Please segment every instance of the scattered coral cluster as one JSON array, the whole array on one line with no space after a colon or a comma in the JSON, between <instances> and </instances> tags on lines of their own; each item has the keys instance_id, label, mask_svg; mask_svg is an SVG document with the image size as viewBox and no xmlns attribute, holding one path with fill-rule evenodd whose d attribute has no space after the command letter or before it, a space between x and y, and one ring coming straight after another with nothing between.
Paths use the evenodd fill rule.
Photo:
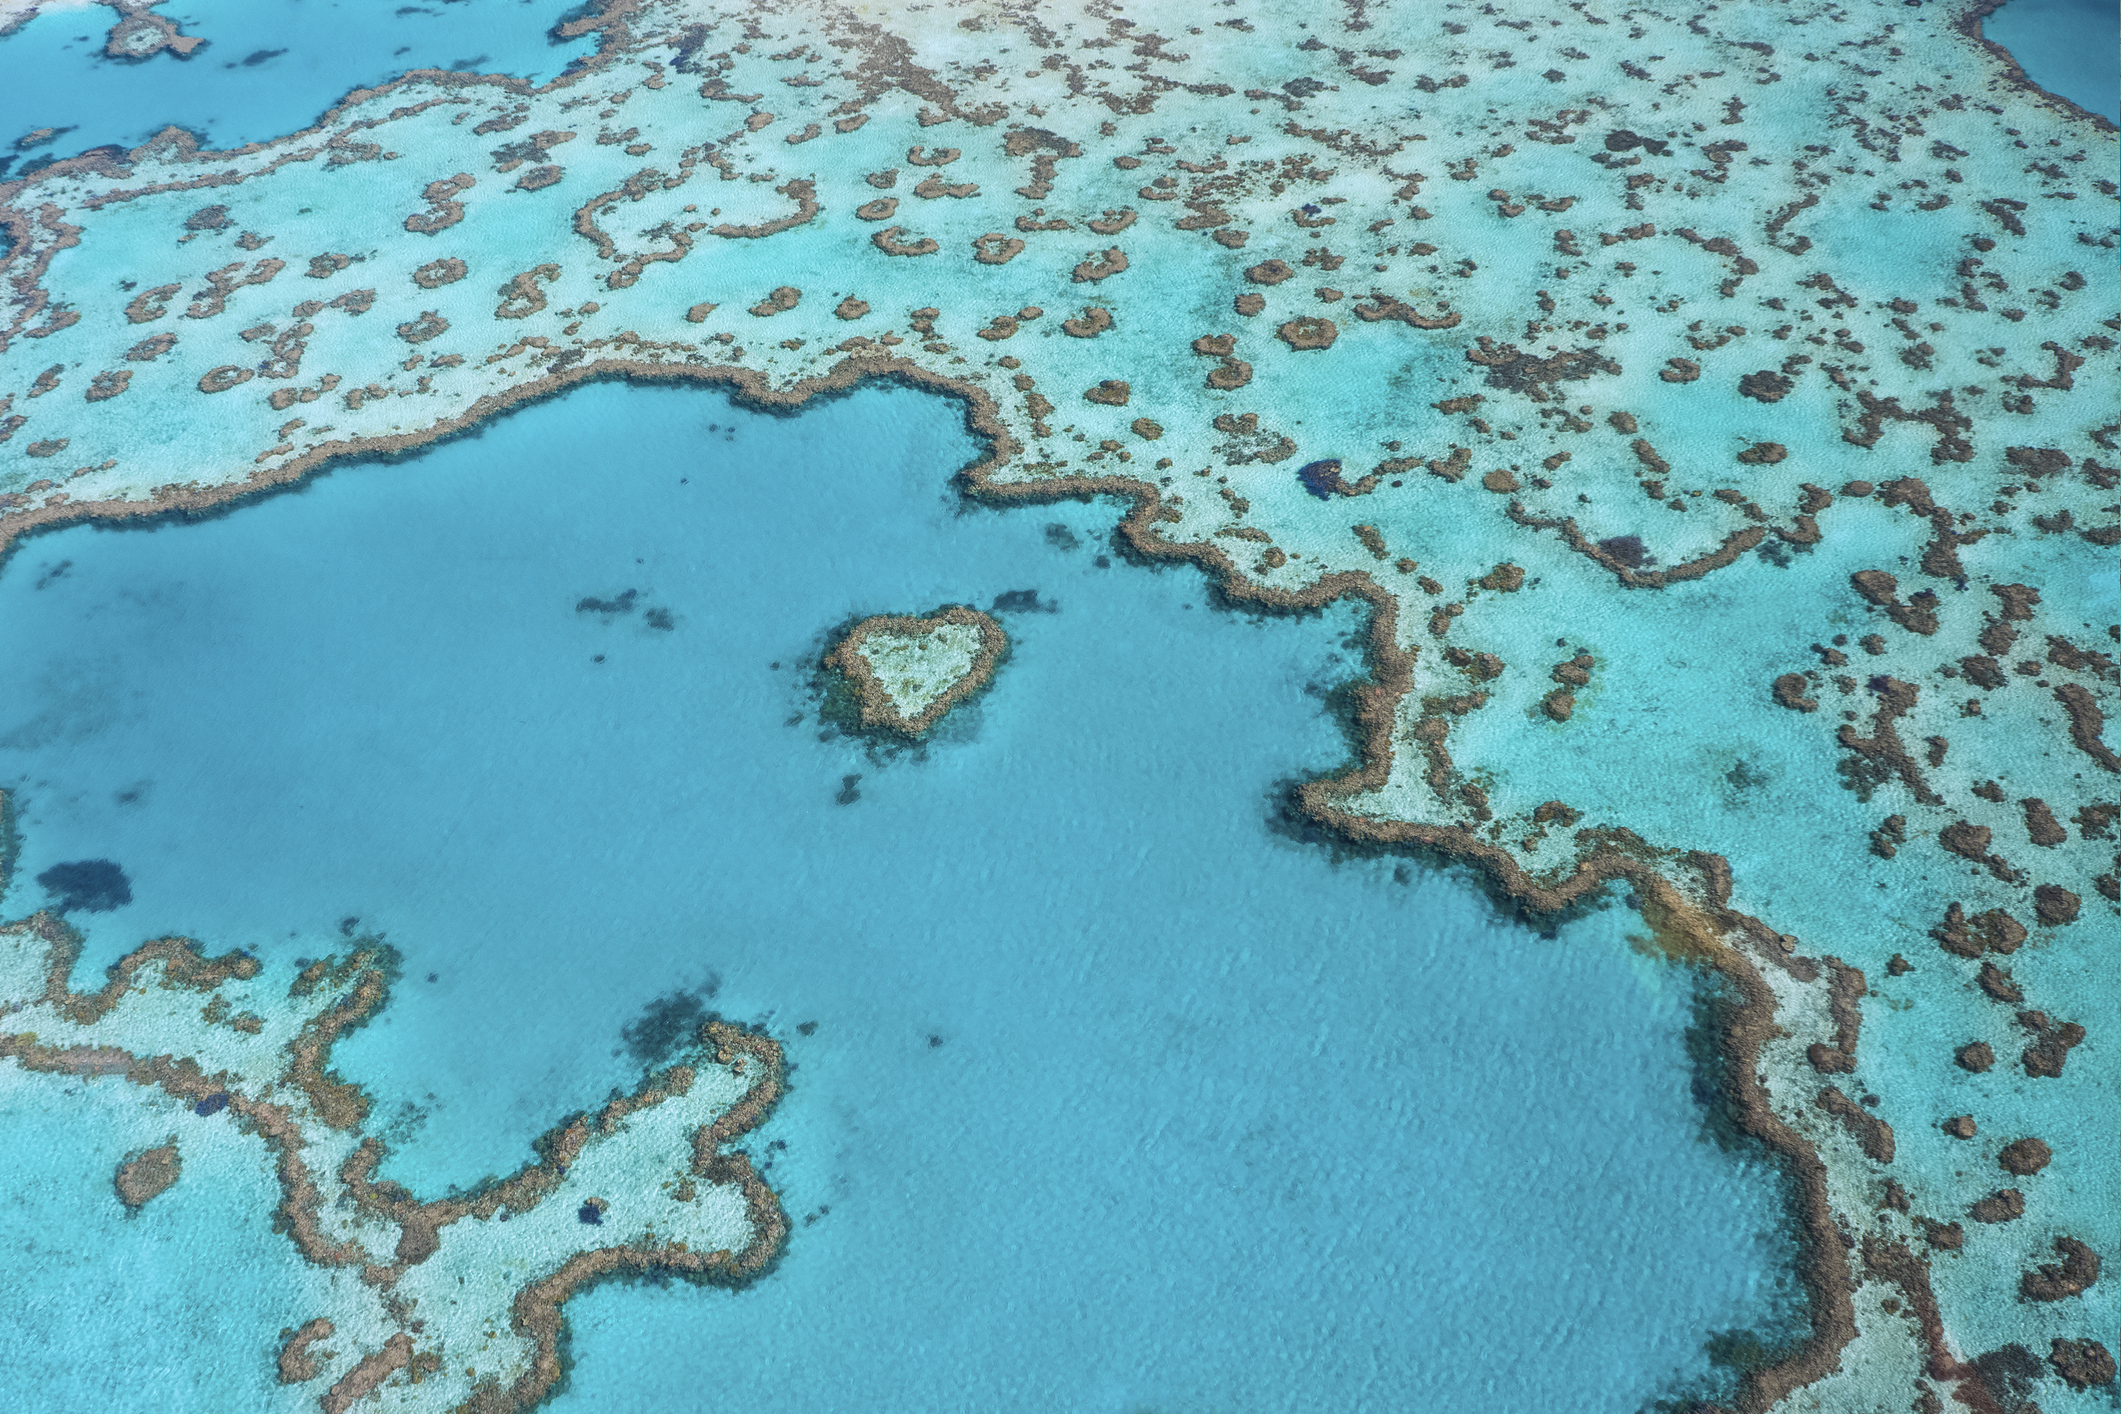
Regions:
<instances>
[{"instance_id":1,"label":"scattered coral cluster","mask_svg":"<svg viewBox=\"0 0 2121 1414\"><path fill-rule=\"evenodd\" d=\"M467 1194L423 1202L397 1183L374 1178L385 1146L364 1133L371 1099L328 1068L333 1044L385 1006L395 958L371 943L269 983L258 961L240 952L208 959L185 939L154 940L125 956L94 993L69 989L79 938L51 913L0 926L0 1084L63 1075L131 1085L178 1130L164 1143L128 1156L113 1176L117 1199L135 1214L183 1177L183 1150L260 1143L272 1152L281 1195L274 1225L290 1239L289 1264L316 1269L301 1285L323 1310L284 1338L278 1369L291 1406L383 1409L526 1408L540 1401L561 1376L562 1304L581 1289L612 1276L654 1273L740 1286L777 1258L788 1229L780 1204L744 1155L725 1146L763 1121L783 1092L783 1061L776 1041L720 1020L709 1020L689 1049L633 1092L570 1118L536 1141L537 1161Z\"/></svg>"}]
</instances>

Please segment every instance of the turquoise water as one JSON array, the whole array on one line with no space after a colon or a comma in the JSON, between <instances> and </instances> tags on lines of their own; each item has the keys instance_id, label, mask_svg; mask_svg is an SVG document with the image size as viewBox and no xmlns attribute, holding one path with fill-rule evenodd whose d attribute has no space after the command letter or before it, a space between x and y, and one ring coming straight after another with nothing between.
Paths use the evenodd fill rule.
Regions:
<instances>
[{"instance_id":1,"label":"turquoise water","mask_svg":"<svg viewBox=\"0 0 2121 1414\"><path fill-rule=\"evenodd\" d=\"M156 1407L189 1411L262 1410L274 1398L278 1330L315 1314L303 1290L284 1279L288 1239L271 1231L279 1187L258 1143L237 1136L232 1125L196 1118L121 1081L64 1079L11 1084L17 1072L0 1081L0 1130L7 1134L6 1185L0 1189L0 1267L7 1272L11 1297L0 1305L0 1338L12 1356L0 1373L0 1407L23 1411L90 1411ZM112 1173L128 1153L159 1144L178 1134L183 1177L132 1218L113 1193Z\"/></svg>"},{"instance_id":2,"label":"turquoise water","mask_svg":"<svg viewBox=\"0 0 2121 1414\"><path fill-rule=\"evenodd\" d=\"M163 6L158 12L177 22L181 33L209 41L187 59L165 52L145 61L112 61L101 52L117 13L101 6L44 13L0 41L0 180L46 157L66 157L107 143L133 147L169 124L189 130L220 149L305 129L345 93L423 67L510 74L540 83L559 74L572 59L594 53L595 35L555 44L548 32L574 8L557 0L438 0L393 6L360 4L353 0L212 0L197 6ZM64 129L51 143L19 151L14 145L24 134L45 127Z\"/></svg>"},{"instance_id":3,"label":"turquoise water","mask_svg":"<svg viewBox=\"0 0 2121 1414\"><path fill-rule=\"evenodd\" d=\"M793 1090L752 1146L798 1225L782 1264L745 1293L605 1288L573 1303L575 1376L556 1409L689 1408L702 1382L753 1409L1622 1409L1710 1379L1709 1334L1788 1318L1788 1273L1772 1170L1709 1139L1687 1054L1695 981L1629 948L1635 915L1615 905L1539 935L1503 917L1465 880L1395 859L1342 860L1276 826L1280 789L1345 757L1328 698L1358 670L1353 612L1259 622L1214 609L1198 573L1133 567L1109 553L1113 504L992 512L956 500L946 476L976 452L947 403L880 387L783 419L734 411L717 393L595 385L403 462L355 467L204 523L64 531L27 541L0 575L0 779L20 795L23 850L7 913L44 902L34 876L59 860L116 859L135 901L91 916L77 986L141 939L176 930L288 969L341 943L341 925L380 930L404 953L405 981L384 1017L340 1047L338 1066L376 1094L392 1175L427 1196L518 1164L532 1135L640 1073L627 1033L659 1000L763 1022L789 1043ZM152 1204L127 1228L172 1230L125 1266L5 1258L36 1317L0 1383L0 1404L39 1389L43 1409L107 1409L111 1391L50 1394L74 1359L145 1392L159 1363L254 1373L272 1330L271 1244L215 1236L259 1201L245 1189L214 1205ZM1051 610L1003 613L1014 646L993 687L917 753L877 753L823 724L806 663L847 618L1030 590ZM248 1274L200 1296L208 1328L135 1330L135 1358L112 1374L107 1313L160 1258L205 1244ZM18 1196L31 1230L108 1227L108 1140L85 1173ZM635 588L636 613L578 610Z\"/></svg>"},{"instance_id":4,"label":"turquoise water","mask_svg":"<svg viewBox=\"0 0 2121 1414\"><path fill-rule=\"evenodd\" d=\"M2012 0L1983 21L1984 36L2005 46L2033 79L2043 87L2113 121L2121 122L2121 47L2121 8L2107 0Z\"/></svg>"}]
</instances>

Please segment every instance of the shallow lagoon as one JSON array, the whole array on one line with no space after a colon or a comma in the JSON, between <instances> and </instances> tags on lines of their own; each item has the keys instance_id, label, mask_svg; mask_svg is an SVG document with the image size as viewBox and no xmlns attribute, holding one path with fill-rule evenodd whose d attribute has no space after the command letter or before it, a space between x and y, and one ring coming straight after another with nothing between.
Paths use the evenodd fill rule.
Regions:
<instances>
[{"instance_id":1,"label":"shallow lagoon","mask_svg":"<svg viewBox=\"0 0 2121 1414\"><path fill-rule=\"evenodd\" d=\"M48 10L0 41L0 180L49 156L64 158L104 144L136 145L169 124L182 127L217 149L266 140L309 127L346 93L422 67L509 74L543 83L595 48L594 34L556 44L549 31L576 8L557 0L447 0L383 7L342 0L216 0L198 7L164 5L156 11L177 22L181 33L208 41L187 59L166 52L143 61L109 60L102 49L118 13L102 6ZM17 140L37 128L63 129L51 143L18 150Z\"/></svg>"},{"instance_id":2,"label":"shallow lagoon","mask_svg":"<svg viewBox=\"0 0 2121 1414\"><path fill-rule=\"evenodd\" d=\"M385 1171L426 1194L515 1166L533 1134L638 1074L647 1018L700 1005L768 1025L789 1042L794 1090L753 1146L799 1226L780 1268L746 1293L606 1288L572 1304L578 1369L558 1409L660 1408L704 1381L757 1409L837 1409L888 1389L895 1408L1352 1408L1370 1400L1459 1409L1632 1408L1708 1374L1704 1337L1788 1313L1773 1174L1707 1139L1685 1052L1694 982L1628 947L1633 914L1615 906L1542 937L1503 919L1468 882L1405 861L1341 861L1274 828L1280 783L1335 767L1347 749L1325 699L1356 670L1352 613L1259 622L1215 610L1197 572L1133 567L1106 554L1113 504L996 512L963 505L946 481L976 450L944 402L878 387L785 419L734 411L718 393L598 385L398 464L357 466L202 524L64 531L25 543L0 579L0 781L21 793L24 848L8 912L44 902L33 877L56 861L109 856L129 871L134 902L91 916L78 984L141 939L176 930L289 968L340 943L340 924L384 931L406 960L397 1000L338 1052L398 1146ZM804 663L846 619L1029 590L1042 609L1004 614L1014 645L993 686L920 754L878 754L822 724ZM132 1277L108 1266L42 1268L40 1328L93 1330ZM104 1176L94 1194L40 1193L28 1222L121 1224ZM255 1363L263 1333L229 1321L222 1344L143 1352L141 1362ZM49 1344L8 1378L41 1380L69 1347ZM578 610L634 588L636 612ZM135 1224L201 1221L174 1203Z\"/></svg>"}]
</instances>

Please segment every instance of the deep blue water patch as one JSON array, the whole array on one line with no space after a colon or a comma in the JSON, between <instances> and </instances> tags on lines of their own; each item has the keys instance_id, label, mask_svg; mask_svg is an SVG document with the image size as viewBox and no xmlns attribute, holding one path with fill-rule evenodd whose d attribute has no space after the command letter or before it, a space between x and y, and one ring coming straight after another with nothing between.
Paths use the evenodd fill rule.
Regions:
<instances>
[{"instance_id":1,"label":"deep blue water patch","mask_svg":"<svg viewBox=\"0 0 2121 1414\"><path fill-rule=\"evenodd\" d=\"M1341 474L1342 462L1336 458L1309 462L1298 471L1298 479L1308 493L1320 499L1329 499L1343 490Z\"/></svg>"},{"instance_id":2,"label":"deep blue water patch","mask_svg":"<svg viewBox=\"0 0 2121 1414\"><path fill-rule=\"evenodd\" d=\"M132 895L128 879L120 866L107 858L56 863L37 874L36 882L57 900L52 906L54 911L63 914L74 912L107 912L131 903Z\"/></svg>"},{"instance_id":3,"label":"deep blue water patch","mask_svg":"<svg viewBox=\"0 0 2121 1414\"><path fill-rule=\"evenodd\" d=\"M1043 1408L1586 1410L1630 1414L1661 1391L1717 1380L1710 1333L1783 1326L1797 1310L1775 1172L1757 1147L1706 1135L1687 1038L1701 995L1695 978L1628 947L1640 920L1615 901L1532 934L1464 879L1401 858L1342 856L1276 825L1277 783L1333 769L1349 752L1331 703L1360 670L1355 606L1286 618L1216 611L1197 571L1117 568L1100 552L1123 508L1110 502L1002 512L963 503L948 482L978 451L949 403L875 386L784 419L741 412L715 393L611 384L586 387L415 457L357 466L198 523L58 531L29 541L0 574L0 776L18 798L24 874L96 854L125 859L133 902L80 919L88 978L143 940L175 933L257 951L276 990L306 960L387 932L412 984L332 1057L386 1112L419 1104L381 1173L429 1196L526 1162L532 1138L638 1078L699 1000L787 1042L791 1091L752 1148L800 1225L773 1276L745 1292L602 1288L569 1305L577 1366L556 1410L689 1408L702 1382L757 1410ZM823 717L816 662L838 628L867 615L996 602L1029 586L1065 613L1011 613L1011 650L989 689L910 750L882 751ZM56 1414L142 1402L160 1366L256 1362L268 1333L207 1323L185 1343L146 1332L127 1371L70 1372L63 1342L26 1342L0 1374L0 1406L25 1389ZM57 1330L111 1320L136 1272L20 1269L0 1254L0 1272ZM628 590L673 614L678 630L571 606ZM210 1225L170 1249L215 1251Z\"/></svg>"},{"instance_id":4,"label":"deep blue water patch","mask_svg":"<svg viewBox=\"0 0 2121 1414\"><path fill-rule=\"evenodd\" d=\"M1053 613L1059 611L1059 604L1049 601L1041 601L1039 593L1036 589L1007 590L995 596L991 609L997 613L1025 613L1040 612Z\"/></svg>"},{"instance_id":5,"label":"deep blue water patch","mask_svg":"<svg viewBox=\"0 0 2121 1414\"><path fill-rule=\"evenodd\" d=\"M708 1016L706 1005L719 991L719 978L711 978L693 990L681 988L654 999L644 1007L641 1015L622 1029L621 1035L630 1058L645 1068L661 1064L679 1047L689 1042L697 1035Z\"/></svg>"},{"instance_id":6,"label":"deep blue water patch","mask_svg":"<svg viewBox=\"0 0 2121 1414\"><path fill-rule=\"evenodd\" d=\"M1605 539L1598 542L1599 548L1630 569L1642 567L1649 560L1644 543L1638 535L1629 534Z\"/></svg>"}]
</instances>

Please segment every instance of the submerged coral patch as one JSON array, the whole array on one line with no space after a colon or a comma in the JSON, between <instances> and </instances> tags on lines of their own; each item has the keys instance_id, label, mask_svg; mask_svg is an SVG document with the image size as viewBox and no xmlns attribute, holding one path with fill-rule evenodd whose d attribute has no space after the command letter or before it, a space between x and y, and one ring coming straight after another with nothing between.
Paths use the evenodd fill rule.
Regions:
<instances>
[{"instance_id":1,"label":"submerged coral patch","mask_svg":"<svg viewBox=\"0 0 2121 1414\"><path fill-rule=\"evenodd\" d=\"M55 864L38 874L35 882L57 898L53 911L62 914L73 912L107 912L132 903L131 884L121 866L106 858Z\"/></svg>"}]
</instances>

